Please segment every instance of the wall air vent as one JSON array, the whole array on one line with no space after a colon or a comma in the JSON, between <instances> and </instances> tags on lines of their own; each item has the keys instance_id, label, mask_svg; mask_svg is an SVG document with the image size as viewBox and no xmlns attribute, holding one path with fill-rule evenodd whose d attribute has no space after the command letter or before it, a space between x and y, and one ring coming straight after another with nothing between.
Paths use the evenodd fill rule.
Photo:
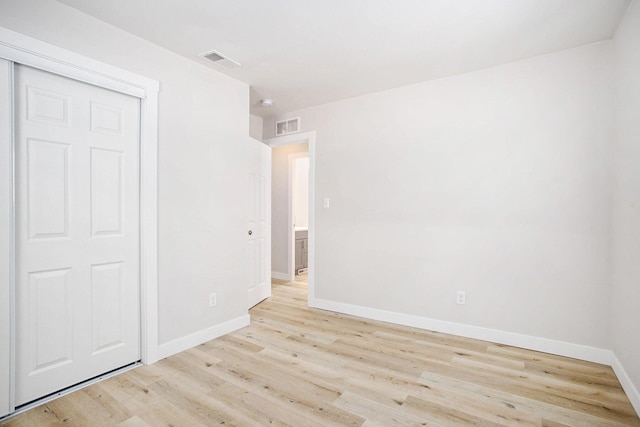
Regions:
<instances>
[{"instance_id":1,"label":"wall air vent","mask_svg":"<svg viewBox=\"0 0 640 427\"><path fill-rule=\"evenodd\" d=\"M205 52L198 55L211 61L215 64L221 67L226 68L233 68L241 66L241 64L227 57L218 51L214 50Z\"/></svg>"},{"instance_id":2,"label":"wall air vent","mask_svg":"<svg viewBox=\"0 0 640 427\"><path fill-rule=\"evenodd\" d=\"M300 117L279 121L276 122L276 136L285 134L298 132L300 129Z\"/></svg>"}]
</instances>

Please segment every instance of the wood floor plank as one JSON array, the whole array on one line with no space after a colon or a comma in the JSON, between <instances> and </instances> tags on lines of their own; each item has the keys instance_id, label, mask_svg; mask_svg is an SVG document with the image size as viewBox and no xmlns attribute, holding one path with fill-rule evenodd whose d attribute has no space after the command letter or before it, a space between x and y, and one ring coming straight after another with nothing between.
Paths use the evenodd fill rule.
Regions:
<instances>
[{"instance_id":1,"label":"wood floor plank","mask_svg":"<svg viewBox=\"0 0 640 427\"><path fill-rule=\"evenodd\" d=\"M18 426L22 427L59 426L69 425L65 421L64 414L59 415L49 408L48 404L43 404L25 413L1 423L0 425L9 427Z\"/></svg>"},{"instance_id":2,"label":"wood floor plank","mask_svg":"<svg viewBox=\"0 0 640 427\"><path fill-rule=\"evenodd\" d=\"M131 417L117 425L119 427L152 427L138 416L136 416L138 415Z\"/></svg>"},{"instance_id":3,"label":"wood floor plank","mask_svg":"<svg viewBox=\"0 0 640 427\"><path fill-rule=\"evenodd\" d=\"M428 426L441 427L444 425L434 422L430 422L418 416L402 412L396 407L390 407L363 397L351 392L346 392L340 398L333 402L334 406L339 407L345 410L361 416L365 419L364 426Z\"/></svg>"},{"instance_id":4,"label":"wood floor plank","mask_svg":"<svg viewBox=\"0 0 640 427\"><path fill-rule=\"evenodd\" d=\"M194 393L188 382L159 381L150 385L150 389L161 395L164 400L190 414L199 424L208 425L218 425L222 424L229 425L238 425L233 418L228 414L223 413L215 406L215 399L209 398L208 394Z\"/></svg>"},{"instance_id":5,"label":"wood floor plank","mask_svg":"<svg viewBox=\"0 0 640 427\"><path fill-rule=\"evenodd\" d=\"M461 398L461 406L467 407L470 412L480 414L485 418L498 422L508 425L521 425L533 415L536 419L535 424L540 424L543 418L577 427L583 426L606 427L620 427L628 424L617 422L609 417L601 418L573 408L566 408L537 400L538 395L532 392L530 396L521 396L486 385L481 382L466 381L457 379L443 373L437 373L423 372L420 381L427 387L416 392L419 397L439 402L451 402ZM496 415L493 419L490 414Z\"/></svg>"},{"instance_id":6,"label":"wood floor plank","mask_svg":"<svg viewBox=\"0 0 640 427\"><path fill-rule=\"evenodd\" d=\"M452 368L447 371L453 378L482 378L484 385L490 385L495 388L505 389L520 396L534 396L540 401L567 408L579 408L583 412L616 420L633 421L635 413L628 403L626 396L619 394L611 394L592 389L588 385L578 386L551 378L544 378L480 364L467 361L463 364L453 360Z\"/></svg>"},{"instance_id":7,"label":"wood floor plank","mask_svg":"<svg viewBox=\"0 0 640 427\"><path fill-rule=\"evenodd\" d=\"M500 424L490 421L469 413L464 409L458 409L447 405L443 405L418 398L414 396L409 396L402 406L402 410L418 417L423 420L429 420L433 422L448 426L472 426L495 427L500 427ZM521 427L527 424L520 423ZM537 424L531 424L532 426Z\"/></svg>"},{"instance_id":8,"label":"wood floor plank","mask_svg":"<svg viewBox=\"0 0 640 427\"><path fill-rule=\"evenodd\" d=\"M0 426L108 426L133 427L221 425L228 426L455 426L460 425L562 427L640 427L640 422L611 367L488 342L364 319L306 307L306 283L301 276L295 282L273 281L273 296L250 310L252 325L147 366L143 366L75 392L0 422Z\"/></svg>"}]
</instances>

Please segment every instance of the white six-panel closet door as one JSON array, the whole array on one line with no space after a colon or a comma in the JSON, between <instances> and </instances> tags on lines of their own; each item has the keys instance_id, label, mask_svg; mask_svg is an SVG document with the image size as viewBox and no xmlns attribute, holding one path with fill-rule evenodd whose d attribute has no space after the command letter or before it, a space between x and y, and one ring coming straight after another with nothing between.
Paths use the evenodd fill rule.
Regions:
<instances>
[{"instance_id":1,"label":"white six-panel closet door","mask_svg":"<svg viewBox=\"0 0 640 427\"><path fill-rule=\"evenodd\" d=\"M139 99L24 66L15 66L16 242L16 406L23 404L140 359L139 244Z\"/></svg>"}]
</instances>

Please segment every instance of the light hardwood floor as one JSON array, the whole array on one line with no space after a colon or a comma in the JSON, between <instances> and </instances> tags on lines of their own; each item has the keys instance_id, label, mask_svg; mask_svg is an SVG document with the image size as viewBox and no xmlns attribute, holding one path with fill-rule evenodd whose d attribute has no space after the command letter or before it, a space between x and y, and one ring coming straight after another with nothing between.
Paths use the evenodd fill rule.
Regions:
<instances>
[{"instance_id":1,"label":"light hardwood floor","mask_svg":"<svg viewBox=\"0 0 640 427\"><path fill-rule=\"evenodd\" d=\"M606 366L496 344L367 320L306 307L306 284L302 281L289 283L274 281L273 297L251 309L251 326L163 360L151 366L141 367L55 400L5 421L1 426L189 426L206 425L245 426L278 425L305 426L442 426L465 425L500 426L640 426L640 422L611 369Z\"/></svg>"}]
</instances>

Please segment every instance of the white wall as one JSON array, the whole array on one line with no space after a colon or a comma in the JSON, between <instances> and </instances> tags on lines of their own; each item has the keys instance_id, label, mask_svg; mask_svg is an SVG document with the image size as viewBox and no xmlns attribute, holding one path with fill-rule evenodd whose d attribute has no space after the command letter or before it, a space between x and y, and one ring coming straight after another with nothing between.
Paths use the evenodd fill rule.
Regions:
<instances>
[{"instance_id":1,"label":"white wall","mask_svg":"<svg viewBox=\"0 0 640 427\"><path fill-rule=\"evenodd\" d=\"M611 310L612 316L612 344L614 353L626 374L628 383L625 389L640 414L640 335L637 330L640 325L640 70L640 3L636 0L629 8L618 30L614 40L615 76L615 123L613 201L613 293Z\"/></svg>"},{"instance_id":2,"label":"white wall","mask_svg":"<svg viewBox=\"0 0 640 427\"><path fill-rule=\"evenodd\" d=\"M249 128L249 86L179 56L52 0L0 0L0 25L10 29L159 81L159 235L159 340L164 344L213 327L246 314L246 238L247 148L246 140ZM214 310L207 305L209 292L217 292L218 304Z\"/></svg>"},{"instance_id":3,"label":"white wall","mask_svg":"<svg viewBox=\"0 0 640 427\"><path fill-rule=\"evenodd\" d=\"M254 115L250 115L249 122L250 120L249 136L261 142L263 138L263 119L260 117Z\"/></svg>"},{"instance_id":4,"label":"white wall","mask_svg":"<svg viewBox=\"0 0 640 427\"><path fill-rule=\"evenodd\" d=\"M315 298L338 307L362 307L361 313L381 313L370 309L485 328L575 344L605 358L610 345L610 273L612 93L611 42L603 42L470 73L409 86L288 113L286 117L299 115L305 131L316 130L316 195ZM467 291L467 305L455 305L455 290ZM264 122L264 137L273 136L273 122L282 116ZM323 209L322 198L330 197L331 209Z\"/></svg>"},{"instance_id":5,"label":"white wall","mask_svg":"<svg viewBox=\"0 0 640 427\"><path fill-rule=\"evenodd\" d=\"M293 204L294 210L293 216L295 228L308 228L309 222L309 157L295 158L294 175L295 176L293 185L294 189L294 200Z\"/></svg>"},{"instance_id":6,"label":"white wall","mask_svg":"<svg viewBox=\"0 0 640 427\"><path fill-rule=\"evenodd\" d=\"M273 277L290 277L293 273L290 265L291 255L289 252L289 218L289 155L297 153L308 153L308 143L301 143L272 148L272 273Z\"/></svg>"}]
</instances>

